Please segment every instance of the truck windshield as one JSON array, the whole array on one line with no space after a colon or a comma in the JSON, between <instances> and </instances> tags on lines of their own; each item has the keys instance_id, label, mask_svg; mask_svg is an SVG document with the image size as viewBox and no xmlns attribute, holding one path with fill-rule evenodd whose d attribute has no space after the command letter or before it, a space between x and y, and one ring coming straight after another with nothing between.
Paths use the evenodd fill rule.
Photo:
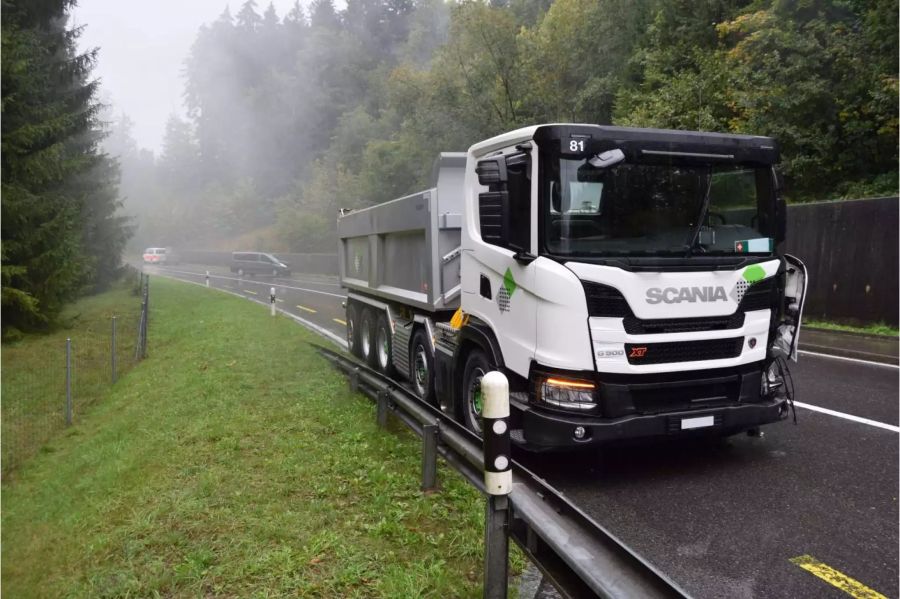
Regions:
<instances>
[{"instance_id":1,"label":"truck windshield","mask_svg":"<svg viewBox=\"0 0 900 599\"><path fill-rule=\"evenodd\" d=\"M542 185L545 247L550 254L563 256L642 255L771 253L773 244L760 225L769 222L767 207L774 205L771 168L736 165L721 165L621 163L604 169L594 167L584 158L547 157ZM694 235L706 193L709 192L709 204L701 229ZM693 247L687 251L693 238Z\"/></svg>"}]
</instances>

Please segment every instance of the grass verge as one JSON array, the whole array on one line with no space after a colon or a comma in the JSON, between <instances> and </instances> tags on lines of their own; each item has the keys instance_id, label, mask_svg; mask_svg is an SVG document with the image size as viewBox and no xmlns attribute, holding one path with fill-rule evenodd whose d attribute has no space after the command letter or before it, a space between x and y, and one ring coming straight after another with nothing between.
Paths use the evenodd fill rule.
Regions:
<instances>
[{"instance_id":1,"label":"grass verge","mask_svg":"<svg viewBox=\"0 0 900 599\"><path fill-rule=\"evenodd\" d=\"M123 373L133 366L141 302L134 277L124 277L107 292L83 298L67 306L60 316L60 326L51 332L39 335L27 335L21 340L3 343L0 371L2 402L2 455L3 472L6 476L19 464L36 452L65 426L66 387L66 339L71 338L73 417L78 420L81 413L105 394L111 382L111 317L117 317L117 372Z\"/></svg>"},{"instance_id":2,"label":"grass verge","mask_svg":"<svg viewBox=\"0 0 900 599\"><path fill-rule=\"evenodd\" d=\"M876 323L864 326L855 326L826 321L811 319L804 319L803 325L811 328L874 335L896 337L900 334L900 330L884 323Z\"/></svg>"},{"instance_id":3,"label":"grass verge","mask_svg":"<svg viewBox=\"0 0 900 599\"><path fill-rule=\"evenodd\" d=\"M243 300L155 277L151 284L150 357L127 375L82 420L22 467L15 482L3 484L2 585L10 597L226 596L231 597L451 597L480 596L484 500L445 464L440 464L441 492L425 495L419 491L420 441L406 430L382 431L376 427L373 404L348 390L348 384L309 346L312 334Z\"/></svg>"}]
</instances>

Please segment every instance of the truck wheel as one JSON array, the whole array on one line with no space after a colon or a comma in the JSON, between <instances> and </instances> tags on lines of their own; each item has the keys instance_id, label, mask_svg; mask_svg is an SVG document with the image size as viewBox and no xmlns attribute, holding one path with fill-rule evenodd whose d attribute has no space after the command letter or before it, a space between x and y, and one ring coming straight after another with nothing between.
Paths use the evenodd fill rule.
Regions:
<instances>
[{"instance_id":1,"label":"truck wheel","mask_svg":"<svg viewBox=\"0 0 900 599\"><path fill-rule=\"evenodd\" d=\"M346 330L348 349L351 354L361 358L359 334L359 312L356 306L348 301L346 312Z\"/></svg>"},{"instance_id":2,"label":"truck wheel","mask_svg":"<svg viewBox=\"0 0 900 599\"><path fill-rule=\"evenodd\" d=\"M377 361L375 347L375 316L371 308L363 308L360 324L360 347L361 353L360 357L371 367L377 367Z\"/></svg>"},{"instance_id":3,"label":"truck wheel","mask_svg":"<svg viewBox=\"0 0 900 599\"><path fill-rule=\"evenodd\" d=\"M410 379L414 389L419 398L432 405L436 404L434 385L434 359L427 335L423 329L418 328L412 338L410 358Z\"/></svg>"},{"instance_id":4,"label":"truck wheel","mask_svg":"<svg viewBox=\"0 0 900 599\"><path fill-rule=\"evenodd\" d=\"M392 377L395 373L392 360L392 335L386 314L381 313L377 320L375 338L375 346L374 351L376 358L376 368L385 375Z\"/></svg>"},{"instance_id":5,"label":"truck wheel","mask_svg":"<svg viewBox=\"0 0 900 599\"><path fill-rule=\"evenodd\" d=\"M463 423L466 427L480 436L482 434L481 417L483 402L481 387L481 381L485 374L495 369L482 349L473 349L467 358L463 372L462 403L462 415Z\"/></svg>"}]
</instances>

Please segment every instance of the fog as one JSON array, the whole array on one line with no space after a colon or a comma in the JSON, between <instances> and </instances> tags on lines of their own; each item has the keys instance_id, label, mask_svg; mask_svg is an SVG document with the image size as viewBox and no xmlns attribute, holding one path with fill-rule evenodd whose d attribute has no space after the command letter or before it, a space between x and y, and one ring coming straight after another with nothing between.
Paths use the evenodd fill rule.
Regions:
<instances>
[{"instance_id":1,"label":"fog","mask_svg":"<svg viewBox=\"0 0 900 599\"><path fill-rule=\"evenodd\" d=\"M78 45L82 51L99 47L99 59L93 74L102 81L104 100L116 114L124 112L135 122L132 134L139 146L157 152L161 149L166 120L171 113L184 114L183 97L184 91L183 64L200 27L216 19L229 4L220 0L155 0L151 3L132 0L80 0L72 14L72 24L85 26ZM285 15L291 8L295 0L272 0L278 15ZM300 3L305 6L310 0ZM233 1L232 6L241 4Z\"/></svg>"}]
</instances>

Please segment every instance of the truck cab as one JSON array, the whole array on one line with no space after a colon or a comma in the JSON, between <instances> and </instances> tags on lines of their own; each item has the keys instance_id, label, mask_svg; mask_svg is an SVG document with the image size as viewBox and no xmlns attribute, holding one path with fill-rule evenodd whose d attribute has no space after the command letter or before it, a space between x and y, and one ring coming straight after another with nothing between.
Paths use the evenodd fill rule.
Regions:
<instances>
[{"instance_id":1,"label":"truck cab","mask_svg":"<svg viewBox=\"0 0 900 599\"><path fill-rule=\"evenodd\" d=\"M380 339L392 342L391 355L406 354L398 371L421 389L425 370L423 395L454 414L473 431L480 432L480 379L488 370L500 369L510 378L514 437L523 446L537 450L570 448L606 442L709 433L727 436L787 417L790 397L785 358L795 359L807 277L801 261L780 251L785 233L785 207L775 166L779 157L776 141L765 137L589 125L566 124L528 127L475 144L468 151L454 199L429 206L439 223L459 222L458 299L434 310L378 294L377 282L349 296L384 304L386 326ZM416 319L425 320L427 354L417 362L412 340ZM393 334L409 322L410 334Z\"/></svg>"}]
</instances>

